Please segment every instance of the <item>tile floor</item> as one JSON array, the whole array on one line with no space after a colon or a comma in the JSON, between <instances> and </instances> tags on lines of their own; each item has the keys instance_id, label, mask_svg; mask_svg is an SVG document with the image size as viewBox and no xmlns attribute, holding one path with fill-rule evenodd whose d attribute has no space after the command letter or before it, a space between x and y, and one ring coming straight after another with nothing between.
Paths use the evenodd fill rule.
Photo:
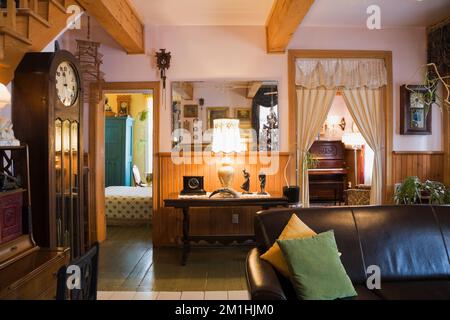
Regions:
<instances>
[{"instance_id":1,"label":"tile floor","mask_svg":"<svg viewBox=\"0 0 450 320\"><path fill-rule=\"evenodd\" d=\"M242 301L250 300L249 292L245 291L194 291L172 292L136 292L128 291L130 292L120 291L100 291L98 294L98 300L148 300L146 301L155 300L181 300L200 301L205 300L212 301L216 300L227 301L227 300Z\"/></svg>"}]
</instances>

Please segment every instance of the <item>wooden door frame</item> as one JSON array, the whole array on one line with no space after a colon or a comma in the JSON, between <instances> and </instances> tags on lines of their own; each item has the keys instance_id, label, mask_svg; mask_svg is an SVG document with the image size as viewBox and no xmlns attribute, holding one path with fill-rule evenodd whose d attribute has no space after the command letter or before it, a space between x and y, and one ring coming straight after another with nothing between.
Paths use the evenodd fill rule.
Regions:
<instances>
[{"instance_id":1,"label":"wooden door frame","mask_svg":"<svg viewBox=\"0 0 450 320\"><path fill-rule=\"evenodd\" d=\"M349 58L384 59L387 70L387 85L383 91L385 112L385 136L383 158L384 158L383 169L383 181L384 203L392 203L392 197L394 189L394 184L392 174L393 132L393 80L392 51L376 51L354 50L288 50L288 66L289 122L289 150L290 154L293 159L297 158L296 146L297 134L297 100L295 80L296 70L296 59L301 58ZM292 161L289 170L291 183L296 180L296 171L297 161Z\"/></svg>"},{"instance_id":2,"label":"wooden door frame","mask_svg":"<svg viewBox=\"0 0 450 320\"><path fill-rule=\"evenodd\" d=\"M153 91L154 100L153 107L153 208L156 208L159 203L160 184L159 173L159 145L160 111L160 81L149 81L147 82L106 82L102 84L100 90L95 86L91 86L90 94L91 98L89 109L89 166L91 169L91 176L90 183L91 195L90 212L92 212L90 219L91 231L91 239L101 242L106 239L105 195L105 114L103 101L94 101L93 97L103 97L106 92L123 91Z\"/></svg>"}]
</instances>

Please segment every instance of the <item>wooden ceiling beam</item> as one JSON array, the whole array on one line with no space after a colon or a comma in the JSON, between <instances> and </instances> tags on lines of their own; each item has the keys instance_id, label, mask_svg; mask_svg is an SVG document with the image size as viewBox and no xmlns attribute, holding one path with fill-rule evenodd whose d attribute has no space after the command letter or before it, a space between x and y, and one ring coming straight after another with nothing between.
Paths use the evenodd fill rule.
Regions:
<instances>
[{"instance_id":1,"label":"wooden ceiling beam","mask_svg":"<svg viewBox=\"0 0 450 320\"><path fill-rule=\"evenodd\" d=\"M284 53L293 35L313 4L315 0L276 0L266 27L267 39L267 51L270 53Z\"/></svg>"},{"instance_id":2,"label":"wooden ceiling beam","mask_svg":"<svg viewBox=\"0 0 450 320\"><path fill-rule=\"evenodd\" d=\"M249 99L253 99L256 95L262 86L263 83L258 81L259 82L252 82L249 87L247 91L247 98Z\"/></svg>"},{"instance_id":3,"label":"wooden ceiling beam","mask_svg":"<svg viewBox=\"0 0 450 320\"><path fill-rule=\"evenodd\" d=\"M191 83L186 82L182 82L180 83L175 83L173 89L177 95L178 94L182 99L187 100L193 100L194 95L194 91L193 84Z\"/></svg>"},{"instance_id":4,"label":"wooden ceiling beam","mask_svg":"<svg viewBox=\"0 0 450 320\"><path fill-rule=\"evenodd\" d=\"M80 5L92 16L97 20L100 24L125 50L128 54L141 54L145 53L144 29L144 25L137 14L133 6L129 0L77 0Z\"/></svg>"}]
</instances>

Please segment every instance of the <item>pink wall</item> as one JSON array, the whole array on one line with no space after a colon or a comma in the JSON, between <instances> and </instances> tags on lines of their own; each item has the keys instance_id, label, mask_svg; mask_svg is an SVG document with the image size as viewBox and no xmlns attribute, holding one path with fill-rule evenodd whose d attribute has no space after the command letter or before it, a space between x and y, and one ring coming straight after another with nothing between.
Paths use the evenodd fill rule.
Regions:
<instances>
[{"instance_id":1,"label":"pink wall","mask_svg":"<svg viewBox=\"0 0 450 320\"><path fill-rule=\"evenodd\" d=\"M172 66L168 73L168 82L182 80L228 79L239 80L278 80L280 93L280 118L282 130L282 151L288 150L287 135L288 111L287 54L268 55L265 48L266 40L264 27L237 27L164 26L146 28L147 55L127 55L104 31L97 27L93 31L93 39L103 43L102 51L105 56L103 69L106 74L106 81L156 81L159 76L154 64L153 53L160 48L165 48L172 52ZM394 95L395 121L394 150L413 151L437 151L442 149L441 132L441 119L438 109L434 109L434 135L420 137L400 136L398 123L399 101L398 91L400 85L410 80L420 65L426 63L426 39L425 28L389 29L379 31L351 28L305 28L301 27L293 37L290 45L290 49L333 49L388 50L393 51L394 73ZM170 89L167 93L167 106L161 109L161 152L170 152ZM73 39L78 36L74 31L64 36ZM416 77L415 81L421 80Z\"/></svg>"}]
</instances>

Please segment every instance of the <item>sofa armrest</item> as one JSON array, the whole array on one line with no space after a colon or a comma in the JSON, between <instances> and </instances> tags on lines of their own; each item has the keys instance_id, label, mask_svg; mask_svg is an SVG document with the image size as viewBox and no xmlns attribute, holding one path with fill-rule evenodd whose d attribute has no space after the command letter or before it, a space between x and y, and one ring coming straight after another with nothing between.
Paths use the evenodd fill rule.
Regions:
<instances>
[{"instance_id":1,"label":"sofa armrest","mask_svg":"<svg viewBox=\"0 0 450 320\"><path fill-rule=\"evenodd\" d=\"M261 259L259 250L256 248L251 250L247 257L246 266L246 272L247 282L251 297L252 300L287 300L279 280L272 266L267 262Z\"/></svg>"}]
</instances>

